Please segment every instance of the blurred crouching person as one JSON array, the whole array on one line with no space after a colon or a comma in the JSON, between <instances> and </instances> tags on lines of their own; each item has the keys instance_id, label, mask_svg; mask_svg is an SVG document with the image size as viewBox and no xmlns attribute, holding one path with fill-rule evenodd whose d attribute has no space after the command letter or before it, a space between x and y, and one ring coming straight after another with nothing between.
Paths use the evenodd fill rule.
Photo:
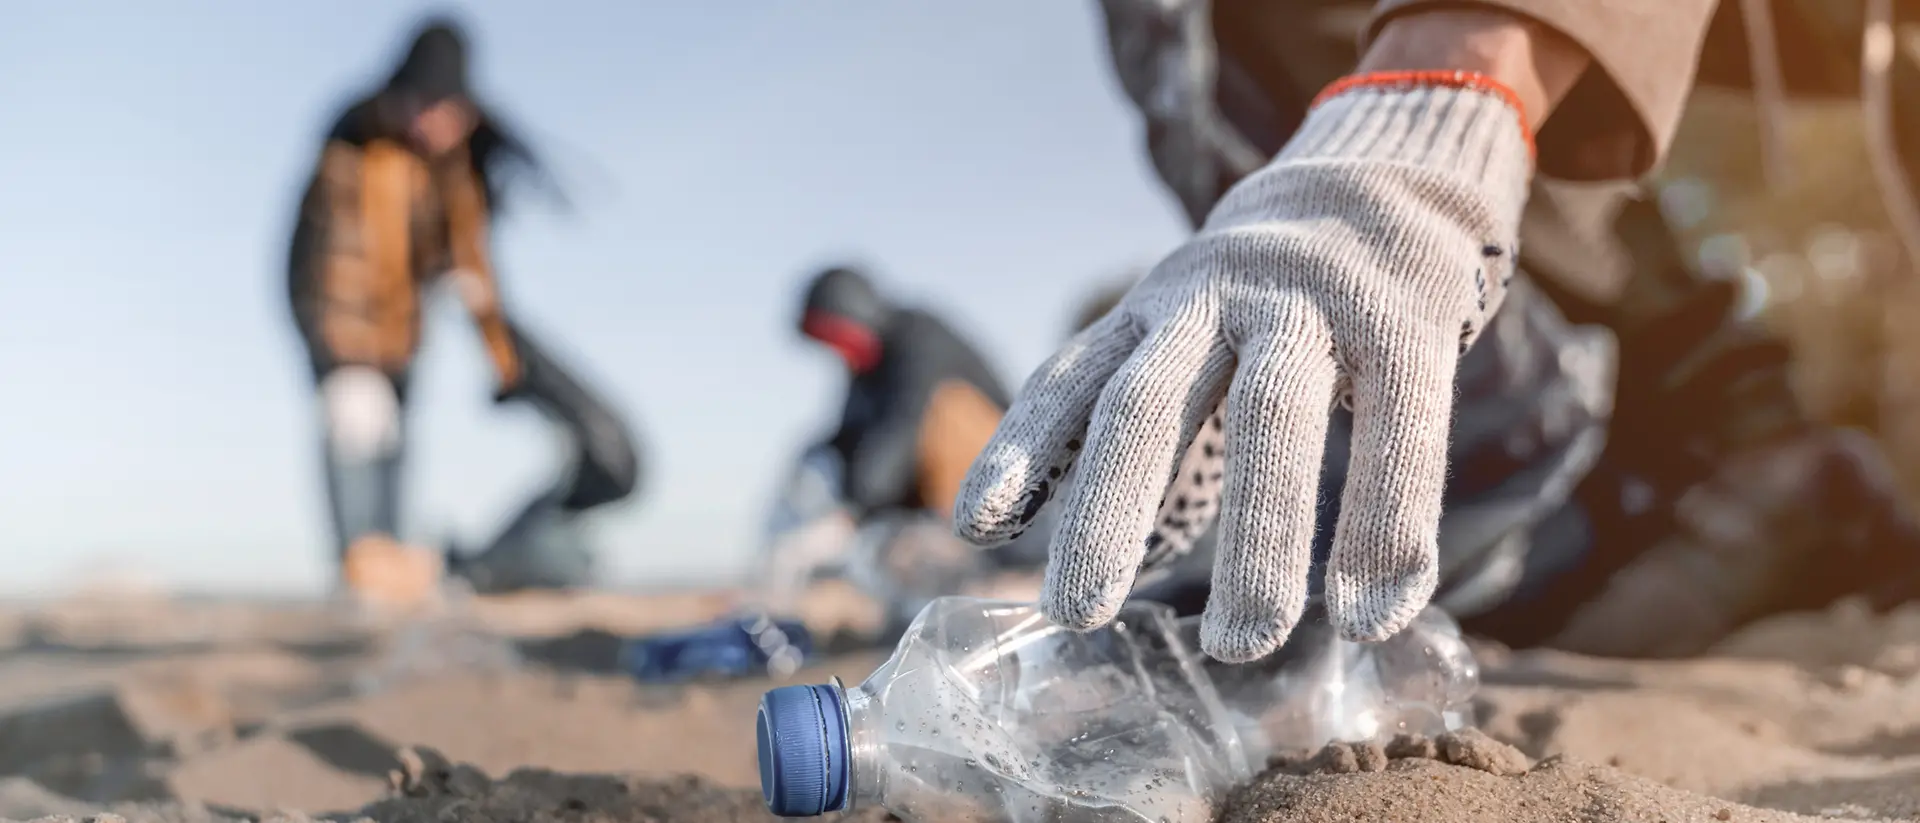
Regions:
<instances>
[{"instance_id":1,"label":"blurred crouching person","mask_svg":"<svg viewBox=\"0 0 1920 823\"><path fill-rule=\"evenodd\" d=\"M974 346L943 319L924 309L896 304L883 295L867 272L839 265L816 273L808 282L797 322L803 337L833 352L847 372L846 395L835 431L804 452L782 508L776 512L776 535L788 536L771 544L768 573L779 582L774 588L791 592L809 571L840 563L851 577L886 603L896 631L930 598L966 590L1000 574L1038 573L1052 526L1036 524L1032 535L984 553L952 536L951 513L962 479L1011 402L1009 392Z\"/></svg>"}]
</instances>

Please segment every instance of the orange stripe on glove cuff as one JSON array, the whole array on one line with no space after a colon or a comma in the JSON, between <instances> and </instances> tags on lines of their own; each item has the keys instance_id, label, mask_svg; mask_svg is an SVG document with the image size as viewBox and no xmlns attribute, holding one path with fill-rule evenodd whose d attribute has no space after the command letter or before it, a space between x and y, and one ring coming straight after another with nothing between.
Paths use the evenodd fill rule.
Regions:
<instances>
[{"instance_id":1,"label":"orange stripe on glove cuff","mask_svg":"<svg viewBox=\"0 0 1920 823\"><path fill-rule=\"evenodd\" d=\"M1513 109L1530 157L1536 154L1534 136L1529 128L1526 110L1518 94L1510 87L1486 75L1477 72L1453 70L1412 70L1372 72L1342 77L1325 87L1313 100L1312 107L1317 107L1328 99L1353 91L1401 91L1428 88L1452 88L1477 92L1497 98Z\"/></svg>"}]
</instances>

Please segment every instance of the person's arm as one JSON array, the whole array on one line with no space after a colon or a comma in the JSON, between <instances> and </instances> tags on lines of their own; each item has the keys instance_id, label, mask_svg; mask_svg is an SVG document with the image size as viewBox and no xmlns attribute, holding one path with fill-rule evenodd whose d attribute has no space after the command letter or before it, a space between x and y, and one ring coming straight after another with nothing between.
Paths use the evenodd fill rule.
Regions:
<instances>
[{"instance_id":1,"label":"person's arm","mask_svg":"<svg viewBox=\"0 0 1920 823\"><path fill-rule=\"evenodd\" d=\"M920 464L919 444L923 421L935 382L932 369L909 363L901 374L895 376L895 392L886 401L886 408L858 435L845 468L844 486L847 501L863 513L891 506L913 493Z\"/></svg>"},{"instance_id":2,"label":"person's arm","mask_svg":"<svg viewBox=\"0 0 1920 823\"><path fill-rule=\"evenodd\" d=\"M489 249L491 215L483 186L463 155L446 175L444 191L454 274L461 296L477 326L489 361L494 367L496 378L496 399L503 399L520 390L525 367L504 314Z\"/></svg>"},{"instance_id":3,"label":"person's arm","mask_svg":"<svg viewBox=\"0 0 1920 823\"><path fill-rule=\"evenodd\" d=\"M1356 68L1361 73L1448 69L1474 72L1490 77L1514 91L1522 104L1529 128L1537 132L1590 66L1592 57L1574 41L1542 24L1499 10L1477 8L1441 8L1388 19Z\"/></svg>"},{"instance_id":4,"label":"person's arm","mask_svg":"<svg viewBox=\"0 0 1920 823\"><path fill-rule=\"evenodd\" d=\"M1670 142L1694 78L1701 44L1717 0L1474 0L1381 0L1367 34L1360 72L1455 69L1487 75L1516 92L1537 135L1542 174L1579 181L1640 177L1655 166Z\"/></svg>"}]
</instances>

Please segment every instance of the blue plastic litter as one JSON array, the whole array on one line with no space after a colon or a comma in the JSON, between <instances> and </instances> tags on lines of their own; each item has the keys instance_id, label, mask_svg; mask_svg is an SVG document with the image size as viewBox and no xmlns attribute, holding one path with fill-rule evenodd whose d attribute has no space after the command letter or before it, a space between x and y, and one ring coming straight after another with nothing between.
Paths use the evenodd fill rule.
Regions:
<instances>
[{"instance_id":1,"label":"blue plastic litter","mask_svg":"<svg viewBox=\"0 0 1920 823\"><path fill-rule=\"evenodd\" d=\"M802 623L792 620L769 620L761 616L729 618L705 627L629 640L622 652L622 669L640 682L667 683L703 679L721 679L783 675L816 657L812 636Z\"/></svg>"}]
</instances>

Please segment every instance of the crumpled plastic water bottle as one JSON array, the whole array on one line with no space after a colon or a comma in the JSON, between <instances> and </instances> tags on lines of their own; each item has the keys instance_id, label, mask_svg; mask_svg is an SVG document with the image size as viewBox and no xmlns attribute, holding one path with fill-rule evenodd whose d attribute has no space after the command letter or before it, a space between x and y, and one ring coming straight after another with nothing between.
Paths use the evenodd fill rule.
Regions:
<instances>
[{"instance_id":1,"label":"crumpled plastic water bottle","mask_svg":"<svg viewBox=\"0 0 1920 823\"><path fill-rule=\"evenodd\" d=\"M1199 823L1213 819L1228 791L1246 782L1274 751L1407 731L1437 733L1471 723L1468 701L1477 685L1477 670L1452 621L1435 611L1386 643L1360 646L1303 625L1287 653L1244 668L1206 662L1190 639L1198 629L1158 603L1131 602L1108 627L1080 634L1052 625L1030 604L947 596L931 602L909 628L892 657L857 688L840 684L789 686L767 692L759 707L757 728L762 790L773 814L798 818L878 804L907 821Z\"/></svg>"}]
</instances>

